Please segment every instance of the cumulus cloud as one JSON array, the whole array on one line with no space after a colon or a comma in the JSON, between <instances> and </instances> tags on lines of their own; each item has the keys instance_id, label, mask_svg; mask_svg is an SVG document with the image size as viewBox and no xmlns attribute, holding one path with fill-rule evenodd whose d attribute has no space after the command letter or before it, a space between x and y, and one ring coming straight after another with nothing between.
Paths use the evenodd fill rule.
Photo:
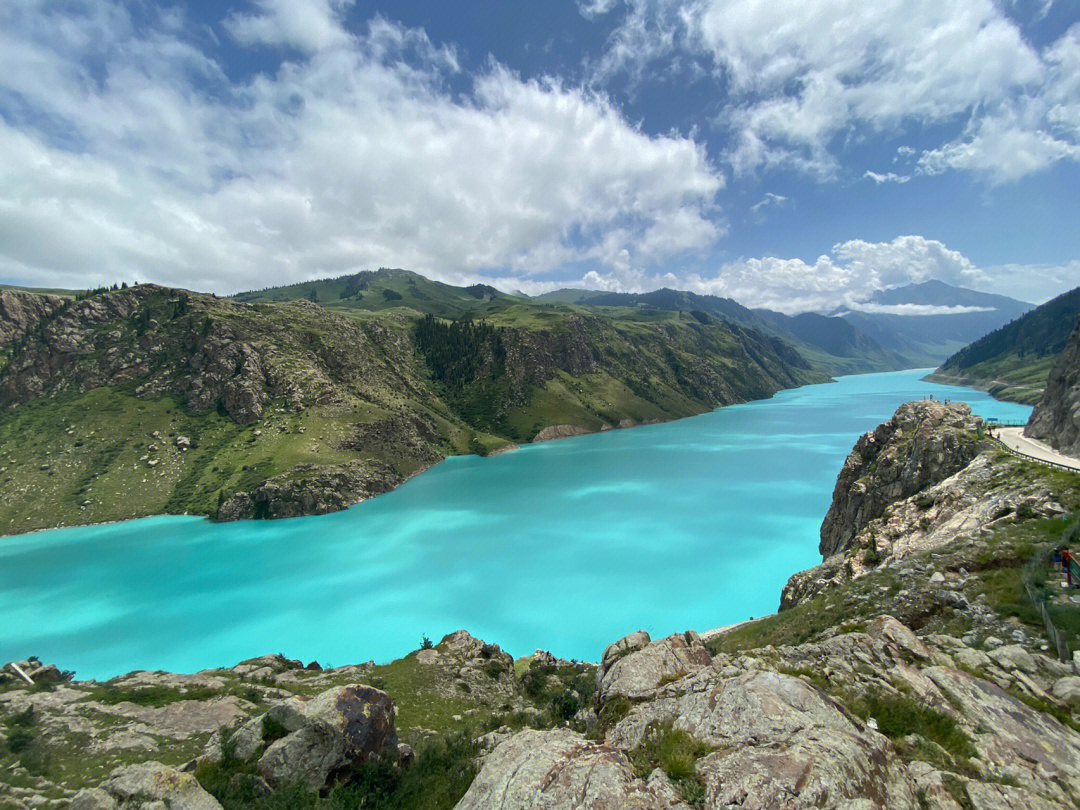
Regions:
<instances>
[{"instance_id":1,"label":"cumulus cloud","mask_svg":"<svg viewBox=\"0 0 1080 810\"><path fill-rule=\"evenodd\" d=\"M1059 159L1080 160L1080 111L1078 26L1041 51L1025 39L1017 23L994 0L834 0L825 4L793 0L624 0L621 18L595 71L600 80L621 71L640 81L657 73L653 64L691 58L713 74L727 102L719 123L730 131L734 143L725 156L738 174L776 166L792 167L826 181L838 173L837 150L854 137L899 131L905 124L949 124L968 117L969 127L957 140L928 151L919 164L926 173L960 168L1001 183L1042 169Z\"/></svg>"},{"instance_id":2,"label":"cumulus cloud","mask_svg":"<svg viewBox=\"0 0 1080 810\"><path fill-rule=\"evenodd\" d=\"M525 279L571 262L590 262L626 278L675 254L707 248L723 233L715 198L725 181L699 144L687 137L647 135L628 121L604 94L551 79L525 81L496 63L468 79L466 93L446 89L460 71L454 49L432 44L424 33L377 18L358 34L341 27L341 0L263 0L223 23L231 36L254 46L282 46L295 52L275 70L236 82L176 19L136 22L123 7L97 0L66 4L18 0L0 10L0 276L25 283L76 286L124 278L228 291L388 265L402 266L455 282L503 271Z\"/></svg>"}]
</instances>

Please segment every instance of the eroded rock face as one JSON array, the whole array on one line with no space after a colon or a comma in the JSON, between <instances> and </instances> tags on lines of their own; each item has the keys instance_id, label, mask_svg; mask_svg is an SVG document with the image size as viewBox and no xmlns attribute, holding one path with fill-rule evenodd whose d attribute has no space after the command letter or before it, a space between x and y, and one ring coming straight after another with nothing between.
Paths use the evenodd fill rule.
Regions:
<instances>
[{"instance_id":1,"label":"eroded rock face","mask_svg":"<svg viewBox=\"0 0 1080 810\"><path fill-rule=\"evenodd\" d=\"M1042 398L1036 406L1024 431L1025 435L1043 441L1065 454L1080 457L1080 318L1063 350L1052 367Z\"/></svg>"},{"instance_id":2,"label":"eroded rock face","mask_svg":"<svg viewBox=\"0 0 1080 810\"><path fill-rule=\"evenodd\" d=\"M1017 474L1018 459L999 459L989 451L980 455L956 474L907 498L887 505L887 512L871 521L849 540L845 549L827 558L819 566L791 575L782 593L780 609L785 610L824 591L883 566L898 566L913 555L943 547L960 539L972 537L1000 522L1013 521L1019 509L1038 517L1053 517L1066 511L1043 481Z\"/></svg>"},{"instance_id":3,"label":"eroded rock face","mask_svg":"<svg viewBox=\"0 0 1080 810\"><path fill-rule=\"evenodd\" d=\"M539 431L532 441L536 443L575 436L583 435L592 432L586 428L575 425L563 424L561 425L554 425L546 427Z\"/></svg>"},{"instance_id":4,"label":"eroded rock face","mask_svg":"<svg viewBox=\"0 0 1080 810\"><path fill-rule=\"evenodd\" d=\"M967 404L946 404L935 401L917 401L902 404L891 419L861 437L848 457L838 477L831 505L822 525L820 547L823 557L828 557L847 548L858 532L875 519L881 517L887 507L949 477L965 467L979 454L982 445L975 434L982 420L972 415Z\"/></svg>"},{"instance_id":5,"label":"eroded rock face","mask_svg":"<svg viewBox=\"0 0 1080 810\"><path fill-rule=\"evenodd\" d=\"M54 295L41 295L14 290L0 290L0 347L6 346L22 338L30 328L60 310L68 302L63 297Z\"/></svg>"},{"instance_id":6,"label":"eroded rock face","mask_svg":"<svg viewBox=\"0 0 1080 810\"><path fill-rule=\"evenodd\" d=\"M126 810L157 810L162 807L172 810L221 810L221 804L204 790L193 775L181 772L157 762L150 761L120 768L98 788L83 790L70 803L71 810L112 810L121 806Z\"/></svg>"},{"instance_id":7,"label":"eroded rock face","mask_svg":"<svg viewBox=\"0 0 1080 810\"><path fill-rule=\"evenodd\" d=\"M546 731L524 730L501 743L488 756L469 790L457 806L457 810L516 810L520 808L547 809L580 807L595 810L660 810L661 808L688 809L688 805L674 799L669 786L650 784L636 777L627 755L616 748L587 740L579 734L565 728Z\"/></svg>"}]
</instances>

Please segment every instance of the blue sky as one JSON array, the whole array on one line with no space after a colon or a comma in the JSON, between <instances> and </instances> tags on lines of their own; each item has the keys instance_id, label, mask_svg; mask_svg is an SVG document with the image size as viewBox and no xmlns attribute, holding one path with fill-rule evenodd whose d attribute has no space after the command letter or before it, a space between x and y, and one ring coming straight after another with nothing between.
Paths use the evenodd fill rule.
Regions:
<instances>
[{"instance_id":1,"label":"blue sky","mask_svg":"<svg viewBox=\"0 0 1080 810\"><path fill-rule=\"evenodd\" d=\"M385 266L401 266L456 283L484 281L533 293L565 285L637 290L674 286L792 311L856 302L877 288L934 278L1039 302L1080 282L1080 5L1072 0L833 0L583 0L577 3L378 3L343 0L257 0L232 4L7 0L0 16L0 281L71 288L126 278L226 292Z\"/></svg>"}]
</instances>

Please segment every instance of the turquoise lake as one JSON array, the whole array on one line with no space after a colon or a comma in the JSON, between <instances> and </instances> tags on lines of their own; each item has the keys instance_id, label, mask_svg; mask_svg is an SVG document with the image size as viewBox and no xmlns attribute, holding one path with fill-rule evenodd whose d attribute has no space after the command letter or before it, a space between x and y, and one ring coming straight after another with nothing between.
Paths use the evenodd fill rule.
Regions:
<instances>
[{"instance_id":1,"label":"turquoise lake","mask_svg":"<svg viewBox=\"0 0 1080 810\"><path fill-rule=\"evenodd\" d=\"M656 637L689 628L703 630L774 612L789 574L818 563L818 534L839 469L857 437L890 416L900 402L927 397L968 401L977 413L1004 421L1025 421L1031 408L996 401L981 392L920 382L923 370L849 377L679 421L540 444L488 459L454 457L388 494L335 514L278 521L218 524L192 517L164 517L0 538L0 662L33 654L86 678L105 678L134 669L202 670L271 651L332 666L397 658L431 639L462 627L520 657L542 647L562 657L597 661L605 645L640 626Z\"/></svg>"}]
</instances>

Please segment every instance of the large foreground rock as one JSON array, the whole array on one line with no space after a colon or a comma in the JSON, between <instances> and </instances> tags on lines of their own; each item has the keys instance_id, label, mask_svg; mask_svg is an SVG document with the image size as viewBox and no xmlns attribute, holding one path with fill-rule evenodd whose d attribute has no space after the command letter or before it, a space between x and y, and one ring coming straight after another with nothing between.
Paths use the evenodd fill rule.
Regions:
<instances>
[{"instance_id":1,"label":"large foreground rock","mask_svg":"<svg viewBox=\"0 0 1080 810\"><path fill-rule=\"evenodd\" d=\"M313 698L301 695L292 697L272 707L266 714L254 718L237 730L232 739L234 756L249 761L262 752L257 764L260 775L272 786L301 783L314 790L323 790L368 761L388 752L396 756L398 742L394 722L394 707L391 698L384 692L366 685L350 685L331 689ZM273 740L268 737L270 729L285 735Z\"/></svg>"},{"instance_id":2,"label":"large foreground rock","mask_svg":"<svg viewBox=\"0 0 1080 810\"><path fill-rule=\"evenodd\" d=\"M70 810L116 810L121 807L125 810L162 810L221 810L221 806L215 798L205 791L193 775L181 772L157 762L150 761L124 767L118 770L98 788L86 789L77 794L69 806Z\"/></svg>"},{"instance_id":3,"label":"large foreground rock","mask_svg":"<svg viewBox=\"0 0 1080 810\"><path fill-rule=\"evenodd\" d=\"M673 635L656 642L649 643L649 635L641 630L608 647L603 656L601 665L597 672L597 699L600 703L616 694L634 700L650 695L666 681L679 678L710 664L711 658L695 631Z\"/></svg>"},{"instance_id":4,"label":"large foreground rock","mask_svg":"<svg viewBox=\"0 0 1080 810\"><path fill-rule=\"evenodd\" d=\"M516 810L521 807L542 810L561 808L588 808L592 810L660 810L664 808L688 808L673 793L668 785L646 782L636 777L627 755L615 748L588 740L567 728L547 731L524 730L498 745L488 757L469 790L457 806L457 810Z\"/></svg>"}]
</instances>

